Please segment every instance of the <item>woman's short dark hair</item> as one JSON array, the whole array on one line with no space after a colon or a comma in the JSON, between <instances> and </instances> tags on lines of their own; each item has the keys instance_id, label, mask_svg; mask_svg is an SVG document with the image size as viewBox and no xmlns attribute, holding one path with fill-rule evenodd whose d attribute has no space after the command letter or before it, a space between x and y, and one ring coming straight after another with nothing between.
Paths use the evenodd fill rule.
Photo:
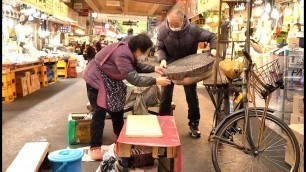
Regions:
<instances>
[{"instance_id":1,"label":"woman's short dark hair","mask_svg":"<svg viewBox=\"0 0 306 172\"><path fill-rule=\"evenodd\" d=\"M133 52L137 51L137 49L140 49L141 52L144 53L150 48L153 46L153 43L148 35L144 34L139 34L135 36L130 39L128 43L130 50Z\"/></svg>"}]
</instances>

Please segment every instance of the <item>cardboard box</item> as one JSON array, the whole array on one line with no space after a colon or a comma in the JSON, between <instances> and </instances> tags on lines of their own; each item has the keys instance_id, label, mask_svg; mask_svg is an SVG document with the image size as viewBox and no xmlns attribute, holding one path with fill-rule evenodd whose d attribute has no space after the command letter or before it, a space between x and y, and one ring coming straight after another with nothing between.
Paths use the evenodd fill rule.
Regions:
<instances>
[{"instance_id":1,"label":"cardboard box","mask_svg":"<svg viewBox=\"0 0 306 172\"><path fill-rule=\"evenodd\" d=\"M300 39L298 38L288 38L288 46L290 49L294 49L299 47L299 43Z\"/></svg>"},{"instance_id":2,"label":"cardboard box","mask_svg":"<svg viewBox=\"0 0 306 172\"><path fill-rule=\"evenodd\" d=\"M80 143L85 144L89 143L90 139L90 127L92 120L90 119L83 119L89 114L87 113L70 113L68 119L68 138L69 144L76 144Z\"/></svg>"},{"instance_id":3,"label":"cardboard box","mask_svg":"<svg viewBox=\"0 0 306 172\"><path fill-rule=\"evenodd\" d=\"M290 124L304 124L304 116L299 115L292 113L291 112L290 119Z\"/></svg>"},{"instance_id":4,"label":"cardboard box","mask_svg":"<svg viewBox=\"0 0 306 172\"><path fill-rule=\"evenodd\" d=\"M292 124L288 126L292 129L292 130L296 137L298 141L300 150L300 171L305 171L303 170L304 168L304 124ZM290 143L289 145L288 142L286 145L285 160L288 164L292 166L294 162L293 155L293 150Z\"/></svg>"},{"instance_id":5,"label":"cardboard box","mask_svg":"<svg viewBox=\"0 0 306 172\"><path fill-rule=\"evenodd\" d=\"M293 113L295 114L304 116L304 96L302 95L297 95L297 94L293 96Z\"/></svg>"}]
</instances>

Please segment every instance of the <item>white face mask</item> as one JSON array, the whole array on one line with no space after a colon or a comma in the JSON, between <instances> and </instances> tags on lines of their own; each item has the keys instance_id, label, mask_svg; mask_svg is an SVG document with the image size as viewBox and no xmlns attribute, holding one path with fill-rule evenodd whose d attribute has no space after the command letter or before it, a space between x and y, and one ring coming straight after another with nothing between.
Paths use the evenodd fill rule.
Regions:
<instances>
[{"instance_id":1,"label":"white face mask","mask_svg":"<svg viewBox=\"0 0 306 172\"><path fill-rule=\"evenodd\" d=\"M148 55L142 55L138 57L137 60L140 61L145 61L145 60L147 56Z\"/></svg>"},{"instance_id":2,"label":"white face mask","mask_svg":"<svg viewBox=\"0 0 306 172\"><path fill-rule=\"evenodd\" d=\"M174 28L170 27L171 30L176 32L181 30L181 27L177 28Z\"/></svg>"}]
</instances>

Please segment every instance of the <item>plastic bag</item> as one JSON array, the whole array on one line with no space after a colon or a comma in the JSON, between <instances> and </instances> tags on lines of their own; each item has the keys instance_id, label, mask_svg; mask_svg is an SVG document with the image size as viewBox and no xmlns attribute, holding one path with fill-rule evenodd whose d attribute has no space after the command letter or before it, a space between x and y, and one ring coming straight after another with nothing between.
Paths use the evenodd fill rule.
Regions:
<instances>
[{"instance_id":1,"label":"plastic bag","mask_svg":"<svg viewBox=\"0 0 306 172\"><path fill-rule=\"evenodd\" d=\"M105 150L103 150L103 161L102 161L100 166L101 172L115 172L115 163L117 160L115 154L114 147L115 149L115 144L113 144L107 147L109 148Z\"/></svg>"},{"instance_id":2,"label":"plastic bag","mask_svg":"<svg viewBox=\"0 0 306 172\"><path fill-rule=\"evenodd\" d=\"M128 91L125 104L125 109L128 108L133 107L134 114L139 114L143 115L148 113L147 111L147 107L149 107L154 106L158 104L160 100L160 91L158 86L156 85L148 87L134 87L132 88L128 87Z\"/></svg>"},{"instance_id":3,"label":"plastic bag","mask_svg":"<svg viewBox=\"0 0 306 172\"><path fill-rule=\"evenodd\" d=\"M220 69L228 78L233 79L237 78L241 75L243 67L243 63L237 61L223 60L225 61L221 61L219 64Z\"/></svg>"}]
</instances>

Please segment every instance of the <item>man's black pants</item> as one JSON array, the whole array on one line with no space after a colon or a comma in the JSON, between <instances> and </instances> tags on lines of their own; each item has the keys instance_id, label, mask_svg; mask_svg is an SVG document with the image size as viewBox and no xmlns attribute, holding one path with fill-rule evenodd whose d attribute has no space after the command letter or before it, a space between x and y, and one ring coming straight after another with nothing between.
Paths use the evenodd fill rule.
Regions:
<instances>
[{"instance_id":1,"label":"man's black pants","mask_svg":"<svg viewBox=\"0 0 306 172\"><path fill-rule=\"evenodd\" d=\"M184 88L186 99L186 100L188 104L188 118L190 122L198 122L200 119L199 103L197 93L197 84L192 84L190 85L185 85ZM170 115L171 113L171 105L173 94L174 85L172 82L170 85L164 86L161 87L161 100L159 110L159 115L163 116L164 115Z\"/></svg>"},{"instance_id":2,"label":"man's black pants","mask_svg":"<svg viewBox=\"0 0 306 172\"><path fill-rule=\"evenodd\" d=\"M123 109L121 111L117 112L111 112L105 109L98 106L97 103L98 90L94 88L88 84L86 84L87 88L87 95L93 110L93 114L91 126L91 132L90 147L98 147L102 145L103 129L104 129L106 113L107 111L111 117L113 125L113 130L117 137L119 137L119 135L123 126L124 122L123 115L124 114Z\"/></svg>"}]
</instances>

